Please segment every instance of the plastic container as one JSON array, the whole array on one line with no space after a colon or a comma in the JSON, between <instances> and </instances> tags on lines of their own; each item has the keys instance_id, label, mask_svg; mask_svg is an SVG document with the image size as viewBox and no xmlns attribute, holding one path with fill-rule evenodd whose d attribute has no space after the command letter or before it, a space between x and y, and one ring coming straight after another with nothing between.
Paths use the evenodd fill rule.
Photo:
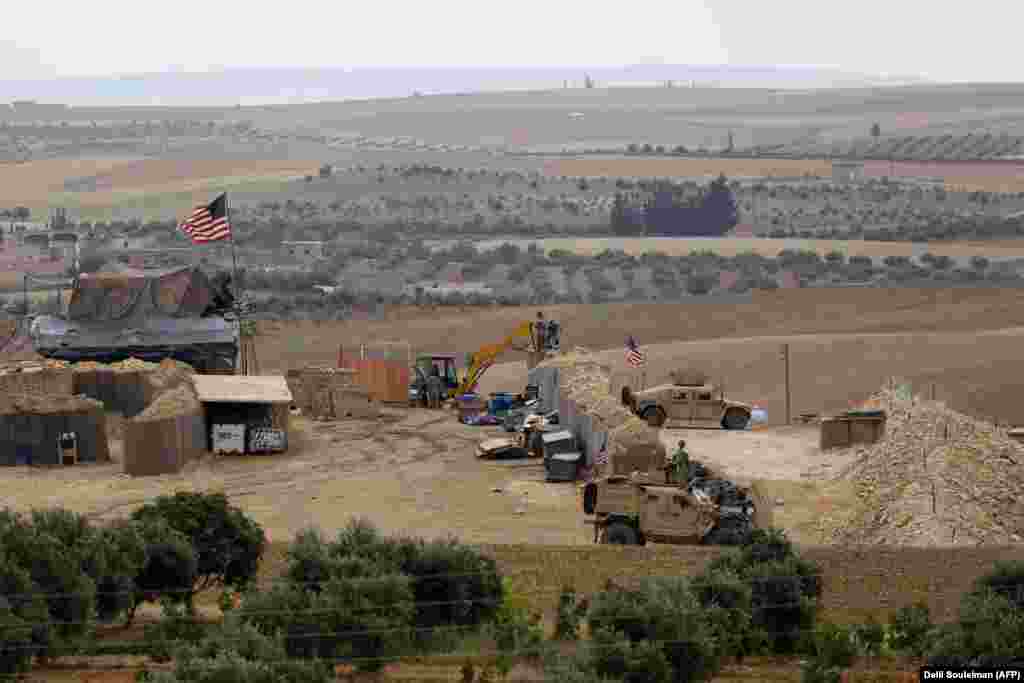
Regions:
<instances>
[{"instance_id":1,"label":"plastic container","mask_svg":"<svg viewBox=\"0 0 1024 683\"><path fill-rule=\"evenodd\" d=\"M512 406L514 398L513 394L505 392L497 392L491 394L490 409L492 414L497 415L506 413Z\"/></svg>"}]
</instances>

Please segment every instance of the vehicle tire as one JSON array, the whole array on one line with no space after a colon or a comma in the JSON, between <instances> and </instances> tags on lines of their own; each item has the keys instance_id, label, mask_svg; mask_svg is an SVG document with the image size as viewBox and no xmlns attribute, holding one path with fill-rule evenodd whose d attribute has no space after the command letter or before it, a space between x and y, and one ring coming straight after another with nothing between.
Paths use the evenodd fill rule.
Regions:
<instances>
[{"instance_id":1,"label":"vehicle tire","mask_svg":"<svg viewBox=\"0 0 1024 683\"><path fill-rule=\"evenodd\" d=\"M661 408L655 407L645 409L642 418L647 421L648 425L654 428L660 428L665 424L666 420L665 412Z\"/></svg>"},{"instance_id":2,"label":"vehicle tire","mask_svg":"<svg viewBox=\"0 0 1024 683\"><path fill-rule=\"evenodd\" d=\"M606 529L603 538L604 544L629 545L639 545L639 537L635 529L623 522L613 522Z\"/></svg>"},{"instance_id":3,"label":"vehicle tire","mask_svg":"<svg viewBox=\"0 0 1024 683\"><path fill-rule=\"evenodd\" d=\"M593 483L589 483L584 487L583 494L583 512L588 515L594 514L596 507L598 491L597 485Z\"/></svg>"},{"instance_id":4,"label":"vehicle tire","mask_svg":"<svg viewBox=\"0 0 1024 683\"><path fill-rule=\"evenodd\" d=\"M727 412L723 419L723 425L726 430L745 430L750 420L750 416L741 410L734 409Z\"/></svg>"},{"instance_id":5,"label":"vehicle tire","mask_svg":"<svg viewBox=\"0 0 1024 683\"><path fill-rule=\"evenodd\" d=\"M727 515L720 518L718 524L703 538L703 543L709 545L735 546L743 544L749 536L751 528L750 520L741 515Z\"/></svg>"}]
</instances>

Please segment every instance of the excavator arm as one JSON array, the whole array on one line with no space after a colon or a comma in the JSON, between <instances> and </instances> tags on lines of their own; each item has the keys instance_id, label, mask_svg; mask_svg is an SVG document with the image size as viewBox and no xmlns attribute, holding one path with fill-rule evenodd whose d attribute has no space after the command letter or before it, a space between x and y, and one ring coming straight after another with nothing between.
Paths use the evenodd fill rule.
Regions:
<instances>
[{"instance_id":1,"label":"excavator arm","mask_svg":"<svg viewBox=\"0 0 1024 683\"><path fill-rule=\"evenodd\" d=\"M502 342L482 347L472 356L472 360L462 381L456 390L456 396L471 392L475 389L481 377L500 355L510 349L521 350L532 350L535 346L535 341L533 337L533 326L531 322L526 322L521 324L508 336Z\"/></svg>"}]
</instances>

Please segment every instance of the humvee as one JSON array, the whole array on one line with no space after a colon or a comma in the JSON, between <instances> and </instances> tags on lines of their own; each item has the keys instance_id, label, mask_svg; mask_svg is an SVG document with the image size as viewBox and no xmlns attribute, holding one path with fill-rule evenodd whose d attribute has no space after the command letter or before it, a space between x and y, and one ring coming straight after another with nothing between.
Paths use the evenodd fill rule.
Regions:
<instances>
[{"instance_id":1,"label":"humvee","mask_svg":"<svg viewBox=\"0 0 1024 683\"><path fill-rule=\"evenodd\" d=\"M754 528L767 525L768 508L762 501L754 485L738 486L721 479L698 479L682 485L668 480L661 483L647 473L634 473L630 475L614 474L588 483L583 490L583 513L594 516L594 541L602 544L643 545L649 542L681 545L686 544L740 545Z\"/></svg>"},{"instance_id":2,"label":"humvee","mask_svg":"<svg viewBox=\"0 0 1024 683\"><path fill-rule=\"evenodd\" d=\"M621 400L633 413L647 421L650 426L658 428L670 423L678 427L741 430L746 429L752 414L752 407L747 404L725 399L721 389L711 384L687 385L672 383L634 392L627 387L623 388Z\"/></svg>"}]
</instances>

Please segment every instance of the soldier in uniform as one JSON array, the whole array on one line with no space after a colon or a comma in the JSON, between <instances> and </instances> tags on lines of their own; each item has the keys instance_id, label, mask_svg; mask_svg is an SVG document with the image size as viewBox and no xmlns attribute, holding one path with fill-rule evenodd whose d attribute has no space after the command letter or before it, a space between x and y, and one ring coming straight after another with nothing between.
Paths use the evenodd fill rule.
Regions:
<instances>
[{"instance_id":1,"label":"soldier in uniform","mask_svg":"<svg viewBox=\"0 0 1024 683\"><path fill-rule=\"evenodd\" d=\"M442 388L442 382L438 368L434 366L427 381L427 386L428 406L432 409L440 408Z\"/></svg>"},{"instance_id":2,"label":"soldier in uniform","mask_svg":"<svg viewBox=\"0 0 1024 683\"><path fill-rule=\"evenodd\" d=\"M689 478L689 455L685 448L685 441L681 439L678 443L678 447L671 457L669 465L675 483L685 485Z\"/></svg>"}]
</instances>

